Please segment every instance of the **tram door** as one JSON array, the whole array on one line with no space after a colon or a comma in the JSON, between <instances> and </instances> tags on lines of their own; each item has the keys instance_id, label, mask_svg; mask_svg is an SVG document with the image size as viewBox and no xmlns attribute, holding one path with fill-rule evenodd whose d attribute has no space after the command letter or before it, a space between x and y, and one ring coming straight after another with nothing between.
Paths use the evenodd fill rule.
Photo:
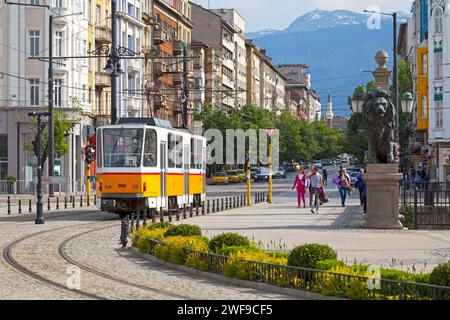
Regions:
<instances>
[{"instance_id":1,"label":"tram door","mask_svg":"<svg viewBox=\"0 0 450 320\"><path fill-rule=\"evenodd\" d=\"M163 207L164 208L167 204L167 161L166 157L167 151L166 153L167 146L165 141L161 141L160 146L160 152L161 182L161 207Z\"/></svg>"},{"instance_id":2,"label":"tram door","mask_svg":"<svg viewBox=\"0 0 450 320\"><path fill-rule=\"evenodd\" d=\"M184 157L184 162L183 160L184 166L184 196L183 203L184 203L188 205L190 204L189 183L190 160L190 146L186 144L184 146L184 153L183 151Z\"/></svg>"}]
</instances>

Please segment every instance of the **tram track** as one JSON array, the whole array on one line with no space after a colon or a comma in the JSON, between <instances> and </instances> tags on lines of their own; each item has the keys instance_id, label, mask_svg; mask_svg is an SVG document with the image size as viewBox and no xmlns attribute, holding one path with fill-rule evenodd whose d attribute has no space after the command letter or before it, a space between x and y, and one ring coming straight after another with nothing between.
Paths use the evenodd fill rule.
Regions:
<instances>
[{"instance_id":1,"label":"tram track","mask_svg":"<svg viewBox=\"0 0 450 320\"><path fill-rule=\"evenodd\" d=\"M169 292L160 289L154 288L139 284L131 282L127 280L112 276L103 272L86 265L72 258L66 251L66 247L73 241L88 234L103 230L109 228L100 228L102 229L91 230L71 237L67 239L61 243L58 249L59 254L69 263L76 266L85 271L121 284L132 287L142 290L147 291L154 293L161 294L169 296L173 299L177 299L190 300L190 297Z\"/></svg>"},{"instance_id":2,"label":"tram track","mask_svg":"<svg viewBox=\"0 0 450 320\"><path fill-rule=\"evenodd\" d=\"M62 290L67 293L74 294L91 299L98 300L108 300L108 298L104 297L81 290L75 289L70 289L66 286L62 284L43 276L36 272L31 270L26 266L18 262L14 257L13 252L14 248L18 246L21 243L32 238L44 235L52 232L59 231L69 228L80 227L84 227L90 225L89 223L84 223L86 224L81 224L63 227L56 228L51 230L44 231L23 237L7 245L3 251L3 257L6 262L15 270L32 278L45 285Z\"/></svg>"}]
</instances>

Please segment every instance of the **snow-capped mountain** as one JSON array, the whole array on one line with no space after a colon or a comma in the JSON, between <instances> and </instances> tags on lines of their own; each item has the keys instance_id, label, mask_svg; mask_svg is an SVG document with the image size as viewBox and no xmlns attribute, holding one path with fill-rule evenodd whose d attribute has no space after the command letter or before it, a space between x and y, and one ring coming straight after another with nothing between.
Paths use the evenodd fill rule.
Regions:
<instances>
[{"instance_id":1,"label":"snow-capped mountain","mask_svg":"<svg viewBox=\"0 0 450 320\"><path fill-rule=\"evenodd\" d=\"M261 31L248 33L247 36L254 39L274 34L283 34L295 32L315 31L319 30L336 28L340 26L361 25L366 25L368 20L369 14L353 12L346 10L315 10L299 17L284 30L266 29ZM399 12L398 17L398 22L401 23L406 22L408 15ZM382 22L386 22L391 18L387 16L381 16Z\"/></svg>"},{"instance_id":2,"label":"snow-capped mountain","mask_svg":"<svg viewBox=\"0 0 450 320\"><path fill-rule=\"evenodd\" d=\"M253 38L258 46L265 49L277 64L290 63L299 63L308 64L313 86L321 97L323 102L327 99L328 92L331 92L334 105L334 112L338 115L348 115L350 111L347 101L347 97L352 94L356 85L365 84L372 79L372 75L359 70L372 70L376 65L373 57L376 52L382 49L387 51L392 58L392 18L388 16L382 16L381 29L371 29L367 27L368 14L354 12L343 10L328 11L316 10L297 18L287 29L279 31L270 29L255 33L248 33L248 37ZM398 24L405 22L407 15L399 14ZM391 67L392 59L387 64Z\"/></svg>"}]
</instances>

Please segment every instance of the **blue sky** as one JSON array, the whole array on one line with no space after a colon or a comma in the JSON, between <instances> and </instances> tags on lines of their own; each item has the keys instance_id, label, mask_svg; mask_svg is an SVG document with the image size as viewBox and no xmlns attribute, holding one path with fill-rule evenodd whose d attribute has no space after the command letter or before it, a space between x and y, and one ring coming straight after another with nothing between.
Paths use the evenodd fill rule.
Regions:
<instances>
[{"instance_id":1,"label":"blue sky","mask_svg":"<svg viewBox=\"0 0 450 320\"><path fill-rule=\"evenodd\" d=\"M280 0L276 1L270 0L190 0L207 8L209 1L211 8L235 8L246 19L247 25L247 31L257 31L268 28L281 29L285 28L299 16L310 11L317 9L327 10L342 9L357 11L361 11L373 5L379 6L381 10L386 12L397 11L410 12L412 0Z\"/></svg>"}]
</instances>

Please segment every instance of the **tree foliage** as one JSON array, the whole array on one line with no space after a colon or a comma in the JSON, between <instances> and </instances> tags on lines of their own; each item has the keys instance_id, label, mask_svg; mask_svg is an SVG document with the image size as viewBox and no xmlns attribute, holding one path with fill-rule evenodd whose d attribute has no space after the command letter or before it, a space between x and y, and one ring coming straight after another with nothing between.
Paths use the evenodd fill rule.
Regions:
<instances>
[{"instance_id":1,"label":"tree foliage","mask_svg":"<svg viewBox=\"0 0 450 320\"><path fill-rule=\"evenodd\" d=\"M335 129L330 129L324 121L310 123L299 119L288 112L283 112L279 117L269 111L254 105L247 105L240 109L236 109L232 111L227 115L219 110L215 110L210 106L206 105L201 113L196 115L195 119L203 122L204 130L213 129L217 129L221 131L224 136L227 129L241 129L246 130L251 129L258 130L266 128L277 128L280 133L280 162L303 161L310 161L314 159L334 157L341 152L341 134Z\"/></svg>"},{"instance_id":2,"label":"tree foliage","mask_svg":"<svg viewBox=\"0 0 450 320\"><path fill-rule=\"evenodd\" d=\"M81 109L79 101L76 97L71 97L72 112L70 113L55 108L53 112L54 132L54 138L55 156L60 158L69 152L69 146L65 139L67 136L70 129L80 122ZM48 123L45 126L41 136L41 159L38 159L41 167L43 167L48 156L48 142L49 138ZM31 143L24 145L24 150L33 152L36 156L38 147L36 137ZM37 135L37 118L31 118L32 131L33 131L35 138Z\"/></svg>"}]
</instances>

